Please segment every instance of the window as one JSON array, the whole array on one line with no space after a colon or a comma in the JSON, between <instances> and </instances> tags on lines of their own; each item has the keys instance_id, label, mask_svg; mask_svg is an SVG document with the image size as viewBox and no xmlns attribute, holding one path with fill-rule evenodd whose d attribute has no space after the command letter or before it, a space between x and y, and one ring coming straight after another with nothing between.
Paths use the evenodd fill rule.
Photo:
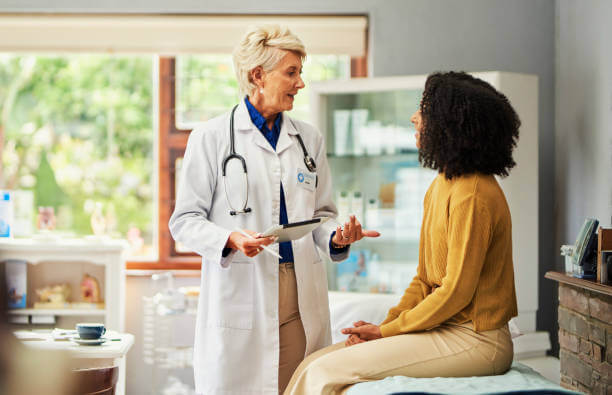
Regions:
<instances>
[{"instance_id":1,"label":"window","mask_svg":"<svg viewBox=\"0 0 612 395\"><path fill-rule=\"evenodd\" d=\"M20 191L30 206L21 209L29 226L33 226L37 208L52 207L55 220L55 236L83 236L92 234L92 227L101 235L128 238L131 243L130 259L155 259L154 195L155 197L153 146L154 135L152 121L152 56L75 55L63 56L6 54L0 54L0 108L2 112L0 127L3 133L2 166L3 188Z\"/></svg>"}]
</instances>

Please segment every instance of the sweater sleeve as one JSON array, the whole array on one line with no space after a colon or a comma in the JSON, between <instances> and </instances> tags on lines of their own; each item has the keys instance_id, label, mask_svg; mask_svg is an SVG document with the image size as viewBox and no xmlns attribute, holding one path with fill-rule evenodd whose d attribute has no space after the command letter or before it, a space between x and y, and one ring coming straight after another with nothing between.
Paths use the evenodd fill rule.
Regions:
<instances>
[{"instance_id":1,"label":"sweater sleeve","mask_svg":"<svg viewBox=\"0 0 612 395\"><path fill-rule=\"evenodd\" d=\"M420 263L417 268L417 273L409 286L405 291L398 305L390 309L386 318L380 325L384 325L396 319L402 312L413 308L424 299L427 294L430 287L421 279L424 278L424 271Z\"/></svg>"},{"instance_id":2,"label":"sweater sleeve","mask_svg":"<svg viewBox=\"0 0 612 395\"><path fill-rule=\"evenodd\" d=\"M448 225L448 250L446 260L446 273L441 282L441 286L428 295L412 309L403 311L393 320L381 325L381 333L385 337L411 332L427 330L438 326L465 308L471 302L479 281L481 272L490 242L491 228L491 216L487 208L480 204L475 195L471 194L450 209Z\"/></svg>"}]
</instances>

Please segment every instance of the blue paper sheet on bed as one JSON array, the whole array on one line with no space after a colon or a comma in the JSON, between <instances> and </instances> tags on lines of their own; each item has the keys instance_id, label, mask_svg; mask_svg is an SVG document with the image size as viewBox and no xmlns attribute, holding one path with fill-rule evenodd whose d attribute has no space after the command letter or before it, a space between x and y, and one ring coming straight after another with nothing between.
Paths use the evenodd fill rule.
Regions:
<instances>
[{"instance_id":1,"label":"blue paper sheet on bed","mask_svg":"<svg viewBox=\"0 0 612 395\"><path fill-rule=\"evenodd\" d=\"M503 375L474 377L450 378L437 377L433 378L414 378L402 376L395 376L376 381L355 384L347 391L347 395L429 394L503 394L518 393L523 394L527 393L538 394L576 394L576 392L567 390L551 382L529 367L515 361L510 370Z\"/></svg>"}]
</instances>

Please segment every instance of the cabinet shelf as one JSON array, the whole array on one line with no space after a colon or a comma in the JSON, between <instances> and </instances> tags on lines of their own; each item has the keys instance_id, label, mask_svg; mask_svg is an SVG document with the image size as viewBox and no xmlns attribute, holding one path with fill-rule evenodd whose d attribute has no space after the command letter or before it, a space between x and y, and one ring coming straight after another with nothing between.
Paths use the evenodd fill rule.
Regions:
<instances>
[{"instance_id":1,"label":"cabinet shelf","mask_svg":"<svg viewBox=\"0 0 612 395\"><path fill-rule=\"evenodd\" d=\"M99 265L107 265L109 256L116 258L122 255L123 251L127 246L126 242L122 240L104 239L73 239L69 238L47 239L40 240L34 239L18 239L11 239L0 241L1 254L0 252L0 258L5 259L18 259L25 260L32 264L37 264L41 262L89 262Z\"/></svg>"},{"instance_id":2,"label":"cabinet shelf","mask_svg":"<svg viewBox=\"0 0 612 395\"><path fill-rule=\"evenodd\" d=\"M72 308L30 308L9 310L8 314L16 320L27 316L88 317L101 317L107 328L121 332L124 330L125 312L125 260L124 251L127 245L126 241L101 238L71 238L58 235L49 236L45 239L16 239L0 240L0 262L11 260L25 261L27 265L27 305L32 306L36 296L35 289L51 284L67 283L72 290L79 290L82 274L89 273L100 281L100 295L104 302L104 308L76 305ZM68 322L73 318L64 318Z\"/></svg>"},{"instance_id":3,"label":"cabinet shelf","mask_svg":"<svg viewBox=\"0 0 612 395\"><path fill-rule=\"evenodd\" d=\"M34 309L28 308L26 309L11 309L7 311L8 314L13 315L47 315L70 316L104 316L107 312L103 309Z\"/></svg>"}]
</instances>

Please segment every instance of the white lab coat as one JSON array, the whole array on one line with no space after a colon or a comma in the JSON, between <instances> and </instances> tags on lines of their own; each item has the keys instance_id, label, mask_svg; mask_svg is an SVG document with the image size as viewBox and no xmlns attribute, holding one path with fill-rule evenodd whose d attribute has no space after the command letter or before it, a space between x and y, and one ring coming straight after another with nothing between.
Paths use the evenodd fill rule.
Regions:
<instances>
[{"instance_id":1,"label":"white lab coat","mask_svg":"<svg viewBox=\"0 0 612 395\"><path fill-rule=\"evenodd\" d=\"M230 234L236 227L261 232L280 221L280 186L282 181L289 223L317 217L333 217L310 234L292 243L298 289L299 309L306 336L306 355L330 344L331 338L327 289L326 267L315 246L328 256L330 236L338 224L335 220L337 211L332 199L331 179L322 134L312 126L297 120L291 120L284 114L276 152L259 130L253 125L243 100L235 112L235 151L246 159L248 170L249 205L253 212L230 217L222 179L222 161L230 152L229 126L230 112L209 121L196 128L190 135L182 167L182 175L174 212L169 223L173 238L202 256L201 285L196 325L194 363L196 392L203 394L278 394L279 340L278 259L264 251L252 259L237 250L224 259L221 254ZM297 169L305 169L303 153L295 135L299 132L317 167L318 185L313 192L298 185ZM347 257L347 252L330 257L336 262ZM278 252L278 243L272 246Z\"/></svg>"}]
</instances>

